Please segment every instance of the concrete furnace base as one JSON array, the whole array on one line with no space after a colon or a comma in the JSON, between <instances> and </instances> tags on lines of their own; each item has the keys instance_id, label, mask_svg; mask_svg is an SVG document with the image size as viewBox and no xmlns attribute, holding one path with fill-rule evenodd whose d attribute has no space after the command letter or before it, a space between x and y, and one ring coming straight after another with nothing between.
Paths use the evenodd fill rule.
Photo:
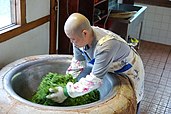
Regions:
<instances>
[{"instance_id":1,"label":"concrete furnace base","mask_svg":"<svg viewBox=\"0 0 171 114\"><path fill-rule=\"evenodd\" d=\"M23 84L23 79L31 78L36 80L40 81L41 77L36 77L32 75L34 77L27 77L21 78L21 82L15 83L13 82L20 73L20 71L25 71L25 70L29 71L28 68L32 67L33 69L32 71L40 70L44 73L45 72L50 72L47 70L51 69L53 71L57 69L54 67L50 67L45 65L44 66L46 66L46 70L42 70L42 62L43 63L48 63L52 64L57 63L66 62L68 63L64 66L58 65L57 66L61 68L65 70L63 70L62 72L60 68L59 71L64 73L69 64L71 62L72 56L68 55L39 55L37 56L33 56L24 58L14 62L4 67L0 72L0 114L135 114L136 112L136 99L134 91L129 81L126 76L111 75L107 76L106 80L107 84L109 80L108 78L112 78L114 80L113 87L109 89L109 90L106 94L102 94L103 97L99 101L85 105L67 107L49 106L45 106L33 103L25 99L25 96L29 95L29 93L33 91L31 91L26 94L28 95L23 95L17 92L17 90L24 91L27 86L22 88L19 88L21 87L16 85L21 84ZM36 81L36 83L30 84L29 88L35 88L35 86L38 86ZM102 92L108 90L104 85L100 91ZM40 66L36 66L36 69L31 66L38 65L36 64L40 64ZM116 85L115 80L117 80L117 84ZM40 71L40 75L42 75L41 73Z\"/></svg>"}]
</instances>

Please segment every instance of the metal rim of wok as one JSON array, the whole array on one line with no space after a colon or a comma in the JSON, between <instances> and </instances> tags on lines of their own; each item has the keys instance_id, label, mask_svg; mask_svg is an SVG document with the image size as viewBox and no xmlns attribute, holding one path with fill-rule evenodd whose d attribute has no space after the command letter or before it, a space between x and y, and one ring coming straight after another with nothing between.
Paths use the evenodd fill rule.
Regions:
<instances>
[{"instance_id":1,"label":"metal rim of wok","mask_svg":"<svg viewBox=\"0 0 171 114\"><path fill-rule=\"evenodd\" d=\"M120 89L122 84L120 83L117 84L120 85L116 87L111 90L109 94L105 96L105 98L101 100L101 98L99 101L88 104L76 106L63 107L53 106L46 106L34 103L25 99L20 96L14 91L12 86L11 81L14 77L14 74L20 70L24 69L31 65L36 64L38 64L45 61L66 61L71 62L72 56L70 55L38 55L36 56L32 56L23 58L12 63L3 68L0 73L0 77L2 74L3 78L3 83L5 91L9 94L16 100L27 105L33 106L36 107L43 109L50 109L62 111L65 110L72 111L85 109L85 110L90 109L91 109L94 107L98 108L100 107L104 107L104 105L108 105L108 102L110 102L115 99L116 101L115 95L116 97L118 93L118 89ZM118 76L117 79L118 80L122 82L121 80L122 80L120 76ZM128 91L133 91L132 88L128 87L130 90ZM135 97L135 95L133 94L130 96ZM132 107L135 108L135 106ZM134 102L136 101L131 101Z\"/></svg>"}]
</instances>

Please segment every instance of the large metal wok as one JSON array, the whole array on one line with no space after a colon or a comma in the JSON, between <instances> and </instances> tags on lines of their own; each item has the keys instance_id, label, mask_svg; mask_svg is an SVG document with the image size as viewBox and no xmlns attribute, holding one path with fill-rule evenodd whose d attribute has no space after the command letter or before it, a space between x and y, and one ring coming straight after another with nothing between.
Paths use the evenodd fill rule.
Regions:
<instances>
[{"instance_id":1,"label":"large metal wok","mask_svg":"<svg viewBox=\"0 0 171 114\"><path fill-rule=\"evenodd\" d=\"M116 96L121 86L120 76L113 74L106 74L106 75L103 80L103 85L99 88L100 94L100 99L99 101L84 105L74 106L63 107L55 106L46 106L30 102L29 99L32 97L41 81L42 77L46 75L47 73L52 72L62 73L65 74L65 72L69 65L71 61L72 57L71 55L40 55L38 56L33 56L24 58L14 62L10 64L3 68L0 72L1 81L0 84L0 88L3 92L0 94L0 98L2 98L7 99L2 102L0 99L0 105L0 106L3 110L1 111L0 109L0 113L5 114L6 112L10 112L12 113L17 112L17 114L24 113L25 111L29 113L36 114L40 112L42 114L46 112L46 113L50 114L50 112L59 113L70 113L77 114L78 112L87 113L98 111L97 109L101 108L99 107L108 106L104 104L107 103ZM131 93L131 97L133 97L135 102L135 97L131 87L130 89L132 91ZM91 68L87 68L84 73L90 72ZM106 108L108 112L113 112L113 109L109 111L109 108ZM130 85L127 86L130 87ZM112 105L111 102L110 105ZM2 103L5 102L4 104Z\"/></svg>"}]
</instances>

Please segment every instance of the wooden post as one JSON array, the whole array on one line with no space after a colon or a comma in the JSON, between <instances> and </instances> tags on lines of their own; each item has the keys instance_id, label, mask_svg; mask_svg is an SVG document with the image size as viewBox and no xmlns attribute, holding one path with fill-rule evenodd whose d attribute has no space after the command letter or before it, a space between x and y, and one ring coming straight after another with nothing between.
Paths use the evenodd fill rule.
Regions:
<instances>
[{"instance_id":1,"label":"wooden post","mask_svg":"<svg viewBox=\"0 0 171 114\"><path fill-rule=\"evenodd\" d=\"M49 54L56 54L56 44L57 30L57 10L58 6L57 8L58 3L57 0L50 0L50 33L49 48Z\"/></svg>"}]
</instances>

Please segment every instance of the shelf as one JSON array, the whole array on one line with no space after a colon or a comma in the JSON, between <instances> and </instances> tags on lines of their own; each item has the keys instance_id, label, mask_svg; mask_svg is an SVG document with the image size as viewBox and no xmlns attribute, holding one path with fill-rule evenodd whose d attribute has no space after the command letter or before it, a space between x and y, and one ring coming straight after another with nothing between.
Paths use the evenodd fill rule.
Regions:
<instances>
[{"instance_id":1,"label":"shelf","mask_svg":"<svg viewBox=\"0 0 171 114\"><path fill-rule=\"evenodd\" d=\"M75 12L81 13L82 14L86 17L87 17L90 22L91 25L98 25L100 27L105 27L107 15L108 15L108 0L60 0L59 5L59 15L60 15L59 19L60 21L58 27L59 25L59 31L58 29L59 34L58 37L59 35L58 53L63 54L73 54L72 47L72 46L66 35L64 31L64 26L63 26L65 22L68 17L68 12L67 14L68 10L70 15L71 14ZM101 11L100 15L99 12L95 12L95 9L99 9ZM95 18L95 15L99 15L101 19Z\"/></svg>"},{"instance_id":2,"label":"shelf","mask_svg":"<svg viewBox=\"0 0 171 114\"><path fill-rule=\"evenodd\" d=\"M107 17L107 13L106 15L100 16L98 16L102 19L94 19L94 24L95 24L104 19Z\"/></svg>"},{"instance_id":3,"label":"shelf","mask_svg":"<svg viewBox=\"0 0 171 114\"><path fill-rule=\"evenodd\" d=\"M94 13L93 11L93 16L92 25L98 24L99 21L101 23L106 21L103 20L105 20L108 14L108 0L97 0L99 1L92 6L94 6L93 9Z\"/></svg>"},{"instance_id":4,"label":"shelf","mask_svg":"<svg viewBox=\"0 0 171 114\"><path fill-rule=\"evenodd\" d=\"M108 2L108 0L102 0L98 1L98 2L94 4L94 6L98 6L100 4L104 2Z\"/></svg>"}]
</instances>

